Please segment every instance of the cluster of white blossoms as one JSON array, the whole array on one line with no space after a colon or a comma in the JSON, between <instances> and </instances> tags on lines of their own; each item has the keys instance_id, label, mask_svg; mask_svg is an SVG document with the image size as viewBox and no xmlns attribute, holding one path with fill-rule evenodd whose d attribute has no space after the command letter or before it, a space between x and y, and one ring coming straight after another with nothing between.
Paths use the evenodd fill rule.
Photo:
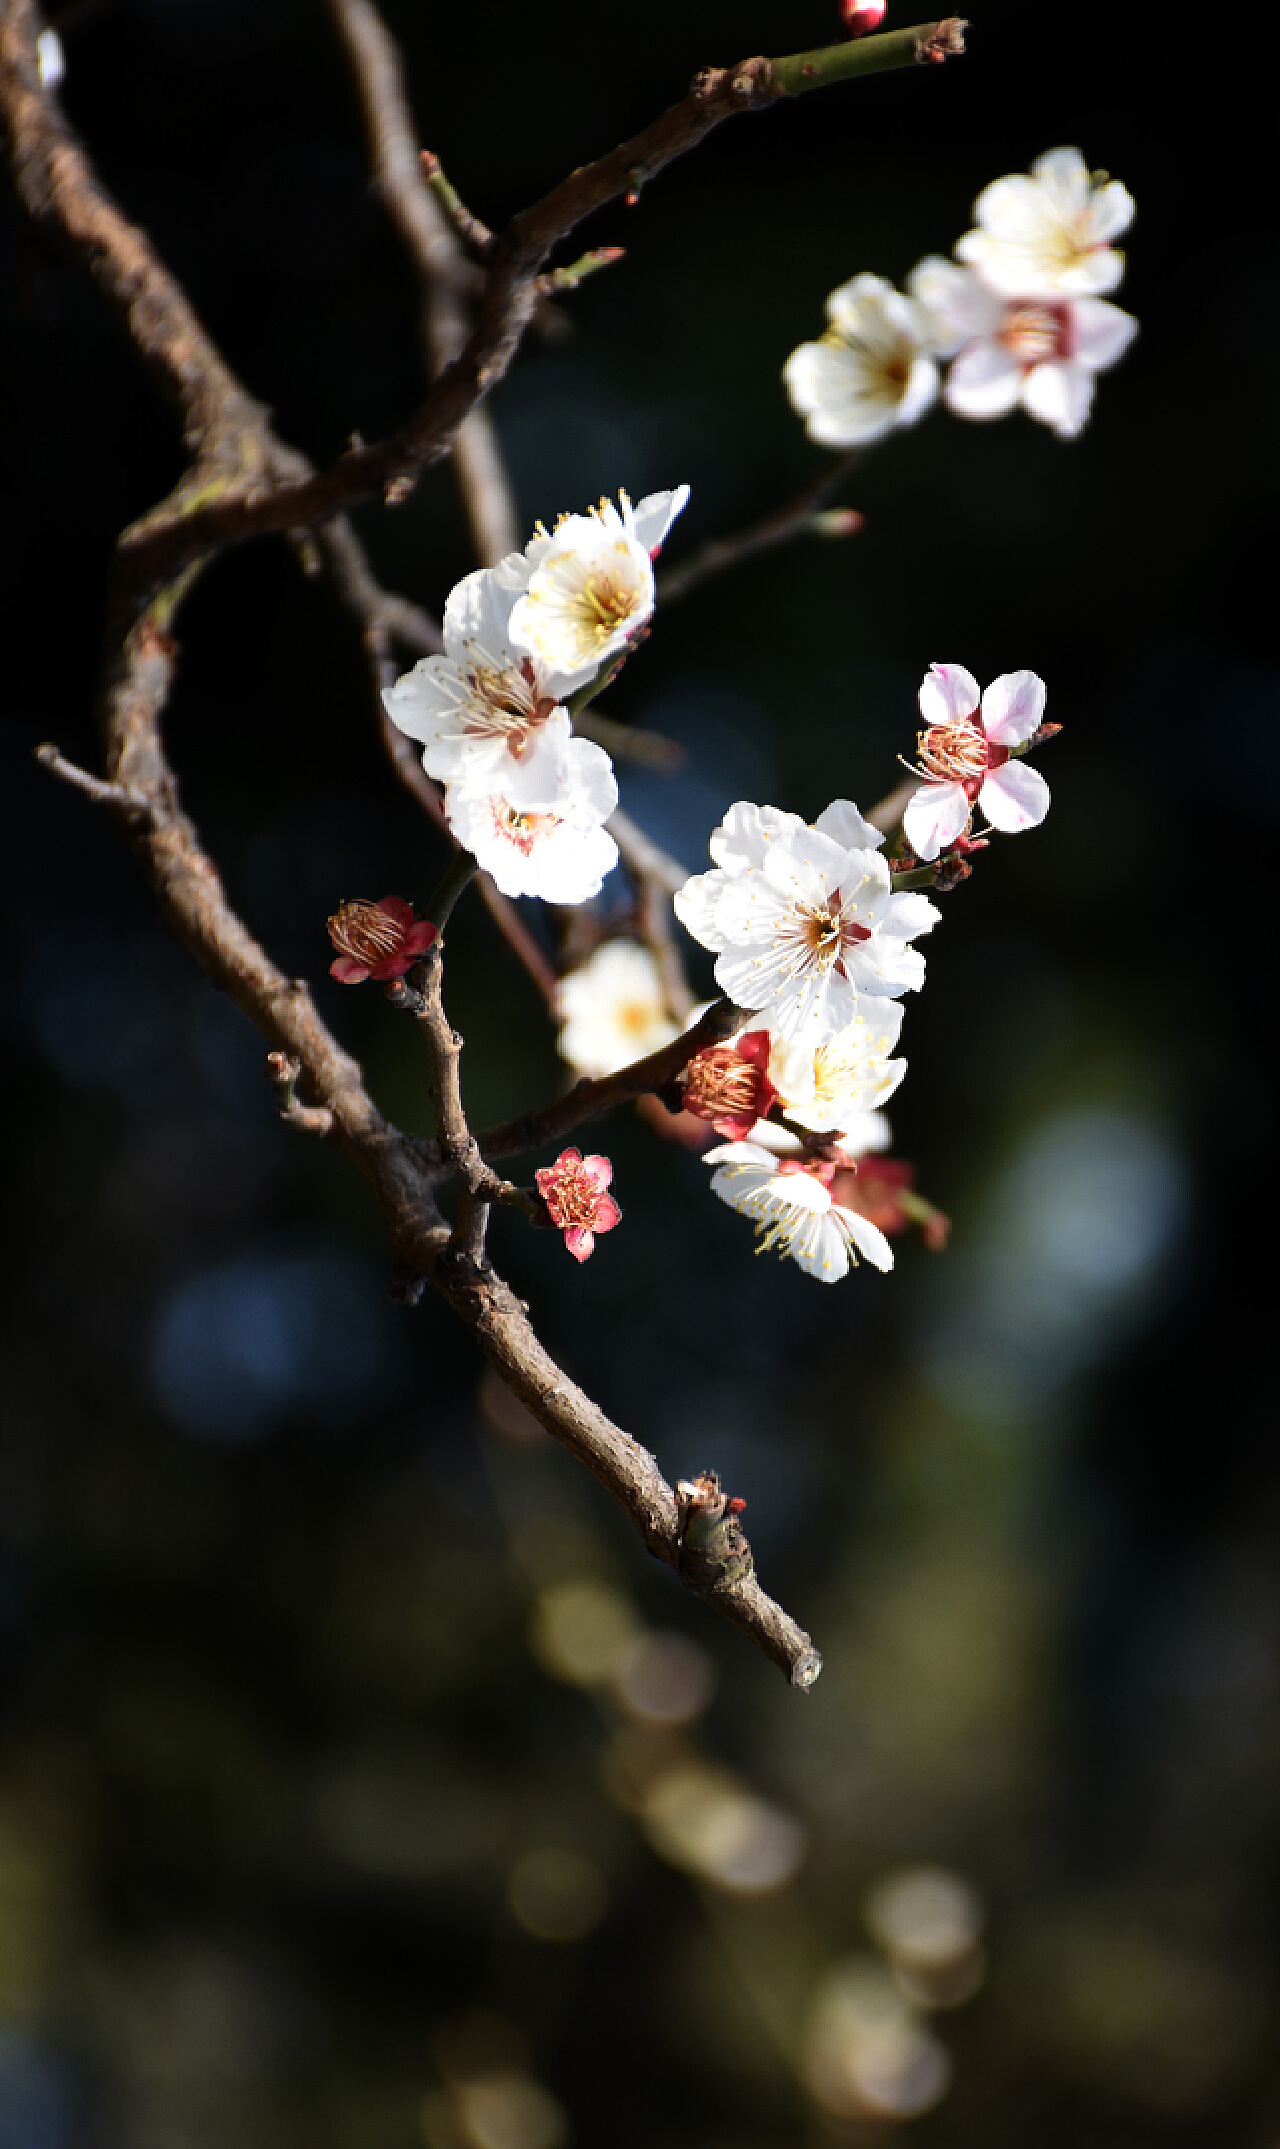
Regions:
<instances>
[{"instance_id":1,"label":"cluster of white blossoms","mask_svg":"<svg viewBox=\"0 0 1280 2149\"><path fill-rule=\"evenodd\" d=\"M826 303L830 325L818 341L801 345L787 360L783 379L811 437L829 446L855 447L920 418L940 393L939 362L951 360L941 394L949 409L969 419L997 418L1020 407L1068 439L1079 433L1090 412L1096 375L1118 361L1136 333L1137 322L1104 296L1119 287L1125 259L1113 244L1133 220L1134 201L1122 184L1088 168L1079 150L1061 147L1038 159L1030 174L1008 175L987 186L974 205L975 227L957 242L954 260L928 255L910 274L905 295L877 276L859 275L833 292Z\"/></svg>"},{"instance_id":2,"label":"cluster of white blossoms","mask_svg":"<svg viewBox=\"0 0 1280 2149\"><path fill-rule=\"evenodd\" d=\"M533 895L555 903L578 904L596 895L619 854L604 824L618 803L611 758L598 744L574 734L567 700L613 667L646 626L654 609L653 561L690 493L683 485L632 504L624 493L583 515L564 515L550 534L541 527L524 550L463 578L448 598L443 623L445 654L425 658L384 693L387 711L398 728L422 744L424 769L445 786L445 812L451 831L508 896Z\"/></svg>"}]
</instances>

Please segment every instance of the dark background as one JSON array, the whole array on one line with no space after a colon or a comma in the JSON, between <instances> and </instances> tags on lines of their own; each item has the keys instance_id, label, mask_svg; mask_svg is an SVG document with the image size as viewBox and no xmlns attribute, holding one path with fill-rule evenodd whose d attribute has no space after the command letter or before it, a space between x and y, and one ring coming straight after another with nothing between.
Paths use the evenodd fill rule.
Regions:
<instances>
[{"instance_id":1,"label":"dark background","mask_svg":"<svg viewBox=\"0 0 1280 2149\"><path fill-rule=\"evenodd\" d=\"M912 1072L892 1111L898 1146L957 1224L944 1258L901 1241L897 1269L827 1290L752 1253L748 1227L709 1197L704 1166L623 1114L603 1127L627 1221L583 1272L514 1217L498 1220L494 1254L567 1364L677 1473L715 1462L743 1495L763 1576L820 1639L828 1668L806 1700L654 1565L569 1459L481 1410L477 1355L442 1307L392 1308L378 1218L349 1168L274 1121L257 1038L167 940L114 832L29 762L43 737L86 759L104 570L114 533L177 479L178 434L86 280L5 210L4 1122L8 1137L0 1500L0 2149L549 2149L558 2137L628 2149L767 2149L845 2138L803 2088L807 2028L833 1966L870 1953L863 1893L886 1869L941 1863L987 1904L987 1982L933 2030L956 2060L952 2090L914 2129L937 2145L1274 2145L1280 2137L1280 1513L1274 1445L1270 919L1280 771L1270 541L1277 319L1270 186L1239 152L1266 138L1266 36L1174 35L1158 11L1029 10L991 0L959 65L850 86L730 128L582 235L629 258L571 300L567 341L529 344L493 406L525 519L689 479L694 497L670 557L767 509L820 468L777 379L835 282L949 250L982 183L1065 141L1124 179L1139 202L1123 292L1143 331L1075 445L1017 418L985 428L937 414L874 452L846 493L868 524L849 544L800 543L672 607L610 701L689 746L685 777L623 776L624 800L694 868L723 805L743 794L805 811L889 788L929 660L1041 671L1064 736L1042 757L1056 803L1042 832L997 848L947 907L903 1034ZM66 103L109 185L152 235L241 377L317 461L397 425L421 394L413 283L368 182L359 114L323 9L297 0L119 0L68 19ZM219 561L188 604L169 737L186 797L250 922L366 1060L377 1099L405 1125L431 1125L419 1044L379 998L330 985L323 917L346 894L427 896L443 853L379 759L358 638L328 591L272 541ZM392 8L421 129L472 206L494 224L677 96L698 65L834 35L829 4ZM727 1891L709 1853L676 1854L629 1789L677 1737L806 1831L799 1875L762 1899ZM558 1062L537 998L473 903L451 927L449 997L480 1122L555 1091ZM719 1685L696 1729L660 1733L546 1638L576 1602L587 1641L614 1617L685 1635ZM384 579L435 608L470 562L448 471L433 472L401 511L358 516ZM578 1858L581 1939L531 1933L512 1867L547 1848ZM466 2087L492 2067L522 2070L556 2105L499 2085L495 2117Z\"/></svg>"}]
</instances>

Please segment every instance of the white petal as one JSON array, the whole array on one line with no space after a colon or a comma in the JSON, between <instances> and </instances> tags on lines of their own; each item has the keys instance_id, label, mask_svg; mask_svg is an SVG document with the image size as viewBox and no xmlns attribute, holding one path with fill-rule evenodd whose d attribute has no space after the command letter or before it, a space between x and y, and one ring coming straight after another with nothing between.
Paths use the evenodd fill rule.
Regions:
<instances>
[{"instance_id":1,"label":"white petal","mask_svg":"<svg viewBox=\"0 0 1280 2149\"><path fill-rule=\"evenodd\" d=\"M1032 176L1046 192L1064 219L1074 218L1085 208L1091 193L1091 173L1081 151L1074 147L1062 147L1043 154L1032 166Z\"/></svg>"},{"instance_id":2,"label":"white petal","mask_svg":"<svg viewBox=\"0 0 1280 2149\"><path fill-rule=\"evenodd\" d=\"M689 484L683 484L671 491L659 492L643 497L633 510L631 527L633 537L653 556L660 550L674 521L684 509L690 496Z\"/></svg>"},{"instance_id":3,"label":"white petal","mask_svg":"<svg viewBox=\"0 0 1280 2149\"><path fill-rule=\"evenodd\" d=\"M846 849L875 849L885 841L884 834L866 820L852 801L840 799L834 801L821 813L813 824L815 830Z\"/></svg>"},{"instance_id":4,"label":"white petal","mask_svg":"<svg viewBox=\"0 0 1280 2149\"><path fill-rule=\"evenodd\" d=\"M717 866L732 875L762 866L768 846L778 835L802 829L805 825L799 816L770 806L760 806L740 800L731 806L709 840L710 853Z\"/></svg>"},{"instance_id":5,"label":"white petal","mask_svg":"<svg viewBox=\"0 0 1280 2149\"><path fill-rule=\"evenodd\" d=\"M848 1273L849 1261L847 1240L834 1213L830 1212L801 1221L790 1232L788 1248L791 1257L804 1272L818 1280L829 1283L839 1282Z\"/></svg>"},{"instance_id":6,"label":"white petal","mask_svg":"<svg viewBox=\"0 0 1280 2149\"><path fill-rule=\"evenodd\" d=\"M1137 332L1138 324L1135 318L1104 299L1083 298L1071 302L1069 309L1071 321L1071 352L1076 363L1095 373L1113 365L1128 347Z\"/></svg>"},{"instance_id":7,"label":"white petal","mask_svg":"<svg viewBox=\"0 0 1280 2149\"><path fill-rule=\"evenodd\" d=\"M910 940L932 930L941 919L941 912L927 897L918 892L906 891L892 894L885 906L880 929L882 936Z\"/></svg>"},{"instance_id":8,"label":"white petal","mask_svg":"<svg viewBox=\"0 0 1280 2149\"><path fill-rule=\"evenodd\" d=\"M753 1163L765 1167L770 1174L776 1170L776 1162L769 1152L752 1141L736 1141L719 1146L704 1153L703 1162L710 1164L725 1162Z\"/></svg>"},{"instance_id":9,"label":"white petal","mask_svg":"<svg viewBox=\"0 0 1280 2149\"><path fill-rule=\"evenodd\" d=\"M1023 761L1011 761L1002 768L987 775L979 795L979 806L993 827L1003 832L1016 832L1041 824L1049 809L1051 792L1040 772Z\"/></svg>"},{"instance_id":10,"label":"white petal","mask_svg":"<svg viewBox=\"0 0 1280 2149\"><path fill-rule=\"evenodd\" d=\"M802 826L799 830L786 832L777 837L766 853L762 870L763 878L793 901L819 903L831 891L842 884L850 854L846 847L814 829ZM858 860L875 857L875 853L857 853Z\"/></svg>"},{"instance_id":11,"label":"white petal","mask_svg":"<svg viewBox=\"0 0 1280 2149\"><path fill-rule=\"evenodd\" d=\"M1081 364L1060 361L1038 365L1027 375L1022 388L1021 402L1030 415L1052 426L1061 437L1071 438L1078 434L1087 419L1094 392L1094 374Z\"/></svg>"},{"instance_id":12,"label":"white petal","mask_svg":"<svg viewBox=\"0 0 1280 2149\"><path fill-rule=\"evenodd\" d=\"M914 854L922 860L931 861L963 832L970 818L970 805L962 784L929 782L914 793L903 816L904 834Z\"/></svg>"},{"instance_id":13,"label":"white petal","mask_svg":"<svg viewBox=\"0 0 1280 2149\"><path fill-rule=\"evenodd\" d=\"M926 675L919 692L919 708L927 726L954 724L974 715L980 706L981 695L977 679L961 665L934 663Z\"/></svg>"},{"instance_id":14,"label":"white petal","mask_svg":"<svg viewBox=\"0 0 1280 2149\"><path fill-rule=\"evenodd\" d=\"M1112 180L1095 192L1088 213L1088 229L1094 244L1100 246L1121 235L1129 226L1135 213L1135 204L1127 189L1118 181Z\"/></svg>"},{"instance_id":15,"label":"white petal","mask_svg":"<svg viewBox=\"0 0 1280 2149\"><path fill-rule=\"evenodd\" d=\"M1001 324L1007 310L1004 300L987 289L974 272L940 256L927 256L914 268L907 280L907 288L928 315L930 349L936 357L950 357L972 338L992 334Z\"/></svg>"},{"instance_id":16,"label":"white petal","mask_svg":"<svg viewBox=\"0 0 1280 2149\"><path fill-rule=\"evenodd\" d=\"M587 826L603 822L618 804L618 789L612 762L606 751L593 741L575 735L567 743L565 751L568 772L569 788L558 808L575 826Z\"/></svg>"},{"instance_id":17,"label":"white petal","mask_svg":"<svg viewBox=\"0 0 1280 2149\"><path fill-rule=\"evenodd\" d=\"M840 1207L838 1212L839 1217L861 1256L885 1273L894 1267L893 1251L886 1237L870 1220L851 1210Z\"/></svg>"},{"instance_id":18,"label":"white petal","mask_svg":"<svg viewBox=\"0 0 1280 2149\"><path fill-rule=\"evenodd\" d=\"M438 655L422 659L413 669L383 691L382 699L388 714L400 731L424 743L437 737L442 728L452 728L456 723L461 689L457 667L448 657Z\"/></svg>"},{"instance_id":19,"label":"white petal","mask_svg":"<svg viewBox=\"0 0 1280 2149\"><path fill-rule=\"evenodd\" d=\"M1032 671L1020 670L999 677L988 686L982 698L983 727L989 739L1009 747L1022 744L1032 736L1043 720L1048 692L1042 679Z\"/></svg>"},{"instance_id":20,"label":"white petal","mask_svg":"<svg viewBox=\"0 0 1280 2149\"><path fill-rule=\"evenodd\" d=\"M528 585L530 567L524 555L514 552L492 567L480 569L467 576L453 588L447 601L442 624L448 656L462 662L468 643L478 643L501 662L510 651L509 626L512 607Z\"/></svg>"},{"instance_id":21,"label":"white petal","mask_svg":"<svg viewBox=\"0 0 1280 2149\"><path fill-rule=\"evenodd\" d=\"M840 1147L845 1156L857 1159L869 1154L887 1151L892 1145L892 1133L887 1116L882 1110L860 1112L843 1121L844 1132ZM883 1005L897 1007L901 1004L896 1001L884 1001Z\"/></svg>"},{"instance_id":22,"label":"white petal","mask_svg":"<svg viewBox=\"0 0 1280 2149\"><path fill-rule=\"evenodd\" d=\"M728 883L726 874L717 870L690 877L672 899L676 917L695 941L715 952L721 952L728 944L726 935L716 922L716 911L721 896Z\"/></svg>"},{"instance_id":23,"label":"white petal","mask_svg":"<svg viewBox=\"0 0 1280 2149\"><path fill-rule=\"evenodd\" d=\"M944 393L945 404L956 414L974 419L990 419L1006 415L1017 406L1023 378L1023 368L1003 344L994 339L981 339L971 343L960 353L948 373Z\"/></svg>"}]
</instances>

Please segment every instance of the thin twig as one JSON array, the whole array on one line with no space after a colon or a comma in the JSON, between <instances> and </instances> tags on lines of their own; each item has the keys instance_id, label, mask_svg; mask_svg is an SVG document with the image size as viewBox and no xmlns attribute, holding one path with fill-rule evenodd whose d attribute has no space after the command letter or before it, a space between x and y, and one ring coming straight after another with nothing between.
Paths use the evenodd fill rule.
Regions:
<instances>
[{"instance_id":1,"label":"thin twig","mask_svg":"<svg viewBox=\"0 0 1280 2149\"><path fill-rule=\"evenodd\" d=\"M650 839L634 820L618 807L610 816L606 825L613 835L624 860L639 877L656 880L669 894L677 893L690 876L687 868Z\"/></svg>"},{"instance_id":2,"label":"thin twig","mask_svg":"<svg viewBox=\"0 0 1280 2149\"><path fill-rule=\"evenodd\" d=\"M694 1026L651 1054L605 1077L579 1080L566 1094L548 1104L486 1131L477 1138L481 1154L486 1160L522 1154L562 1137L602 1111L645 1094L659 1092L678 1076L696 1053L718 1043L738 1029L747 1018L741 1010L722 998L713 1003Z\"/></svg>"},{"instance_id":3,"label":"thin twig","mask_svg":"<svg viewBox=\"0 0 1280 2149\"><path fill-rule=\"evenodd\" d=\"M805 534L815 534L815 517L858 463L864 450L852 450L784 505L730 536L707 543L686 564L676 566L657 577L656 598L665 609L714 576ZM844 534L853 535L861 518L846 527Z\"/></svg>"},{"instance_id":4,"label":"thin twig","mask_svg":"<svg viewBox=\"0 0 1280 2149\"><path fill-rule=\"evenodd\" d=\"M127 785L102 779L64 757L55 744L46 742L35 749L34 758L46 770L71 787L78 790L90 800L134 819L150 819L151 805L143 795Z\"/></svg>"},{"instance_id":5,"label":"thin twig","mask_svg":"<svg viewBox=\"0 0 1280 2149\"><path fill-rule=\"evenodd\" d=\"M435 379L463 349L472 325L466 295L473 268L460 249L456 229L426 173L416 140L397 48L369 0L330 0L333 16L346 45L358 84L380 193L409 248L425 287L424 328L429 378ZM516 511L488 414L477 407L462 422L452 444L452 456L474 546L483 564L493 564L518 547Z\"/></svg>"}]
</instances>

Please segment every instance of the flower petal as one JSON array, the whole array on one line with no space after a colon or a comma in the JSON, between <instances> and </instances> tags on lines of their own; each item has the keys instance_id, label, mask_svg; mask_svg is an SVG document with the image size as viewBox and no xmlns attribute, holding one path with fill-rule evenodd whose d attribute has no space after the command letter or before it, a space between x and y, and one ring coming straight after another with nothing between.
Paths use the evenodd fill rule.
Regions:
<instances>
[{"instance_id":1,"label":"flower petal","mask_svg":"<svg viewBox=\"0 0 1280 2149\"><path fill-rule=\"evenodd\" d=\"M837 1211L850 1238L860 1255L883 1272L889 1272L894 1266L893 1250L883 1232L868 1219L851 1210L842 1207Z\"/></svg>"},{"instance_id":2,"label":"flower petal","mask_svg":"<svg viewBox=\"0 0 1280 2149\"><path fill-rule=\"evenodd\" d=\"M593 1230L580 1226L569 1226L564 1233L564 1242L568 1250L579 1263L583 1263L593 1254L595 1242Z\"/></svg>"},{"instance_id":3,"label":"flower petal","mask_svg":"<svg viewBox=\"0 0 1280 2149\"><path fill-rule=\"evenodd\" d=\"M350 957L340 956L330 966L330 974L335 980L351 986L365 981L372 975L370 967Z\"/></svg>"},{"instance_id":4,"label":"flower petal","mask_svg":"<svg viewBox=\"0 0 1280 2149\"><path fill-rule=\"evenodd\" d=\"M1020 745L1030 739L1043 721L1048 692L1042 679L1032 671L1020 670L999 677L988 686L982 698L983 726L989 739L1008 747Z\"/></svg>"},{"instance_id":5,"label":"flower petal","mask_svg":"<svg viewBox=\"0 0 1280 2149\"><path fill-rule=\"evenodd\" d=\"M933 663L919 690L919 708L927 726L943 726L958 723L974 715L980 706L981 694L976 678L964 667L956 664Z\"/></svg>"},{"instance_id":6,"label":"flower petal","mask_svg":"<svg viewBox=\"0 0 1280 2149\"><path fill-rule=\"evenodd\" d=\"M727 945L726 935L716 921L717 908L723 893L730 883L728 877L722 870L714 869L701 875L691 876L673 898L673 905L676 916L694 940L714 952L721 952Z\"/></svg>"},{"instance_id":7,"label":"flower petal","mask_svg":"<svg viewBox=\"0 0 1280 2149\"><path fill-rule=\"evenodd\" d=\"M944 390L944 403L956 414L976 420L991 419L1006 415L1016 407L1023 382L1023 368L1010 351L995 338L982 338L967 344L950 368Z\"/></svg>"},{"instance_id":8,"label":"flower petal","mask_svg":"<svg viewBox=\"0 0 1280 2149\"><path fill-rule=\"evenodd\" d=\"M1071 324L1070 352L1076 363L1095 373L1115 364L1137 334L1138 324L1135 318L1106 300L1098 298L1082 298L1071 302L1069 309Z\"/></svg>"},{"instance_id":9,"label":"flower petal","mask_svg":"<svg viewBox=\"0 0 1280 2149\"><path fill-rule=\"evenodd\" d=\"M642 498L632 512L631 534L654 557L660 550L674 521L684 509L690 497L689 484L682 484L673 490L654 493Z\"/></svg>"},{"instance_id":10,"label":"flower petal","mask_svg":"<svg viewBox=\"0 0 1280 2149\"><path fill-rule=\"evenodd\" d=\"M600 1154L588 1154L582 1160L581 1169L602 1191L610 1185L613 1174L612 1162L608 1157Z\"/></svg>"},{"instance_id":11,"label":"flower petal","mask_svg":"<svg viewBox=\"0 0 1280 2149\"><path fill-rule=\"evenodd\" d=\"M1026 376L1021 393L1022 405L1031 416L1051 426L1060 437L1073 438L1081 431L1088 417L1094 393L1094 373L1081 363L1060 361L1038 365Z\"/></svg>"},{"instance_id":12,"label":"flower petal","mask_svg":"<svg viewBox=\"0 0 1280 2149\"><path fill-rule=\"evenodd\" d=\"M1018 832L1040 824L1047 814L1051 800L1049 787L1040 772L1023 761L1014 761L987 775L979 795L979 805L993 827L1003 832Z\"/></svg>"},{"instance_id":13,"label":"flower petal","mask_svg":"<svg viewBox=\"0 0 1280 2149\"><path fill-rule=\"evenodd\" d=\"M731 876L762 865L769 846L779 835L800 830L805 825L799 816L768 805L760 806L748 801L739 801L731 805L709 840L709 851L716 865Z\"/></svg>"},{"instance_id":14,"label":"flower petal","mask_svg":"<svg viewBox=\"0 0 1280 2149\"><path fill-rule=\"evenodd\" d=\"M884 834L867 821L853 802L845 799L836 799L824 810L813 824L814 829L846 849L875 849L885 841Z\"/></svg>"},{"instance_id":15,"label":"flower petal","mask_svg":"<svg viewBox=\"0 0 1280 2149\"><path fill-rule=\"evenodd\" d=\"M924 861L932 861L963 832L969 820L971 808L962 784L929 782L914 793L904 813L903 824L906 839L915 855Z\"/></svg>"},{"instance_id":16,"label":"flower petal","mask_svg":"<svg viewBox=\"0 0 1280 2149\"><path fill-rule=\"evenodd\" d=\"M622 1219L622 1213L619 1205L613 1195L605 1194L601 1197L592 1226L595 1233L604 1233L616 1227Z\"/></svg>"}]
</instances>

